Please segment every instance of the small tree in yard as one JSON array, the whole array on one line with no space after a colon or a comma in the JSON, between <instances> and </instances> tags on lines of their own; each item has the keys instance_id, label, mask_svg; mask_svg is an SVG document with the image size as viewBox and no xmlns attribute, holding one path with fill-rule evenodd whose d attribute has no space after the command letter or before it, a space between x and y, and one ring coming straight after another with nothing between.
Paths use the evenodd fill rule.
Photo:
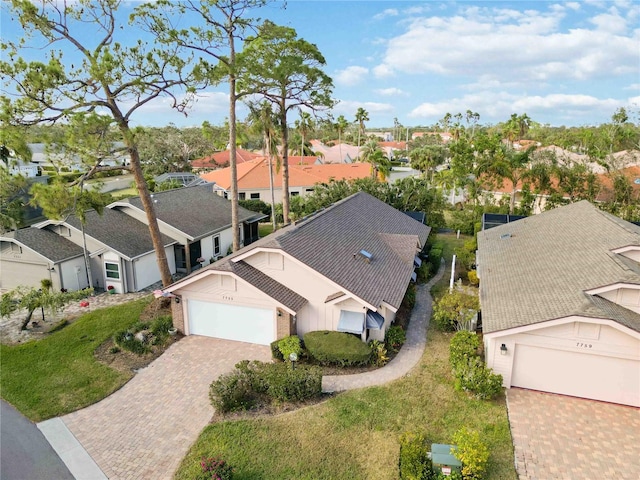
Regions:
<instances>
[{"instance_id":1,"label":"small tree in yard","mask_svg":"<svg viewBox=\"0 0 640 480\"><path fill-rule=\"evenodd\" d=\"M478 297L457 291L454 292L445 294L437 303L434 307L434 319L439 329L443 331L453 331L457 329L459 325L464 325L468 323L479 308L479 302Z\"/></svg>"},{"instance_id":2,"label":"small tree in yard","mask_svg":"<svg viewBox=\"0 0 640 480\"><path fill-rule=\"evenodd\" d=\"M25 287L21 286L2 295L0 302L0 316L7 317L17 310L22 309L27 309L27 314L20 327L20 330L26 330L29 323L35 310L42 308L44 318L44 310L47 309L52 314L56 313L69 303L87 297L92 293L92 289L88 289L72 292L55 292L48 289L42 289L38 290L32 287Z\"/></svg>"}]
</instances>

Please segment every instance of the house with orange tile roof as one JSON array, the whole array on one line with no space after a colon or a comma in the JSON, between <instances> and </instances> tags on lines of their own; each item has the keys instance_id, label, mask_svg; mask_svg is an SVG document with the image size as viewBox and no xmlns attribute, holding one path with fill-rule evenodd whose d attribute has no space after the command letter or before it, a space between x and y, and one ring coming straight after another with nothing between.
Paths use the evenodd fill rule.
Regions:
<instances>
[{"instance_id":1,"label":"house with orange tile roof","mask_svg":"<svg viewBox=\"0 0 640 480\"><path fill-rule=\"evenodd\" d=\"M333 164L303 165L289 164L289 188L290 196L303 196L312 191L315 185L319 183L327 183L333 180L366 178L371 176L371 166L367 163L356 163L352 164ZM256 199L271 203L268 161L264 156L256 159L237 165L238 191L239 199ZM214 182L223 189L222 193L229 191L231 183L230 174L230 168L225 168L202 174L201 177L208 182ZM274 199L277 204L282 201L282 172L275 172L275 164L273 168Z\"/></svg>"},{"instance_id":2,"label":"house with orange tile roof","mask_svg":"<svg viewBox=\"0 0 640 480\"><path fill-rule=\"evenodd\" d=\"M230 161L230 150L225 150L203 158L194 160L191 162L192 168L195 171L212 170L228 166ZM259 157L259 154L238 148L236 150L236 162L239 164L252 160Z\"/></svg>"}]
</instances>

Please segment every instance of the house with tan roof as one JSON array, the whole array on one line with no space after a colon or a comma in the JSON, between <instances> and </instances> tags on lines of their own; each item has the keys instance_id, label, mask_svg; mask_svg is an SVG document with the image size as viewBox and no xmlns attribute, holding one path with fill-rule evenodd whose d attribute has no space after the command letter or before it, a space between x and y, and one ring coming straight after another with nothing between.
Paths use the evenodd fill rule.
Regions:
<instances>
[{"instance_id":1,"label":"house with tan roof","mask_svg":"<svg viewBox=\"0 0 640 480\"><path fill-rule=\"evenodd\" d=\"M290 196L304 196L313 190L314 186L319 183L327 183L334 180L366 178L371 176L371 165L363 163L347 164L289 165L289 190ZM237 166L238 192L240 200L258 199L271 204L269 165L267 158L261 157L252 161L246 162ZM200 175L206 182L213 182L228 193L231 185L231 173L229 167ZM280 203L282 199L282 172L275 172L275 165L272 165L275 203Z\"/></svg>"},{"instance_id":2,"label":"house with tan roof","mask_svg":"<svg viewBox=\"0 0 640 480\"><path fill-rule=\"evenodd\" d=\"M322 160L324 164L335 163L339 164L344 163L353 163L359 158L361 147L344 143L341 143L330 146L324 144L318 140L311 140L312 149L316 152L322 154Z\"/></svg>"},{"instance_id":3,"label":"house with tan roof","mask_svg":"<svg viewBox=\"0 0 640 480\"><path fill-rule=\"evenodd\" d=\"M169 286L163 292L177 296L172 305L174 326L187 335L201 335L266 345L285 336L320 330L340 331L356 335L364 341L383 338L386 331L392 323L414 273L417 255L425 245L430 228L364 192L360 192L300 221L285 227L223 259Z\"/></svg>"},{"instance_id":4,"label":"house with tan roof","mask_svg":"<svg viewBox=\"0 0 640 480\"><path fill-rule=\"evenodd\" d=\"M193 160L191 164L193 171L204 171L213 170L229 166L230 160L230 150L226 150L217 152L209 156L199 159ZM240 164L254 159L260 157L260 154L252 152L240 148L236 148L236 163Z\"/></svg>"},{"instance_id":5,"label":"house with tan roof","mask_svg":"<svg viewBox=\"0 0 640 480\"><path fill-rule=\"evenodd\" d=\"M602 211L585 200L483 231L478 234L477 264L480 281L480 300L486 365L503 376L504 387L517 387L640 407L640 227Z\"/></svg>"}]
</instances>

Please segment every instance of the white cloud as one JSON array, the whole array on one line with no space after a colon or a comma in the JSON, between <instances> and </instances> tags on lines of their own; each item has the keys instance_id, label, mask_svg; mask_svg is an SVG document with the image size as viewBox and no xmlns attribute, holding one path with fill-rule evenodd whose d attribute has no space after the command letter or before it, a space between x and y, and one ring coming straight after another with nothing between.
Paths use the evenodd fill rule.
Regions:
<instances>
[{"instance_id":1,"label":"white cloud","mask_svg":"<svg viewBox=\"0 0 640 480\"><path fill-rule=\"evenodd\" d=\"M334 74L334 78L337 84L348 86L356 85L364 80L369 71L367 68L359 66L349 66L343 70L339 71Z\"/></svg>"},{"instance_id":2,"label":"white cloud","mask_svg":"<svg viewBox=\"0 0 640 480\"><path fill-rule=\"evenodd\" d=\"M387 96L406 96L409 94L408 93L399 88L391 87L392 88L375 89L374 92L380 95Z\"/></svg>"},{"instance_id":3,"label":"white cloud","mask_svg":"<svg viewBox=\"0 0 640 480\"><path fill-rule=\"evenodd\" d=\"M397 9L393 8L394 9L386 9L380 13L377 14L372 17L376 20L381 20L388 17L394 17L399 15L399 11Z\"/></svg>"},{"instance_id":4,"label":"white cloud","mask_svg":"<svg viewBox=\"0 0 640 480\"><path fill-rule=\"evenodd\" d=\"M394 76L394 72L392 67L389 66L384 64L380 64L373 68L373 71L374 75L378 78L386 78Z\"/></svg>"},{"instance_id":5,"label":"white cloud","mask_svg":"<svg viewBox=\"0 0 640 480\"><path fill-rule=\"evenodd\" d=\"M392 72L408 74L437 74L453 76L484 77L499 80L507 78L523 83L565 79L586 79L637 72L640 30L625 36L626 20L612 9L607 13L592 18L594 29L578 28L565 31L560 30L561 15L551 11L496 9L468 6L452 17L434 16L414 19L404 33L389 40L382 62L372 70L377 77L390 76Z\"/></svg>"},{"instance_id":6,"label":"white cloud","mask_svg":"<svg viewBox=\"0 0 640 480\"><path fill-rule=\"evenodd\" d=\"M366 102L346 100L341 100L333 110L337 114L342 114L348 117L350 116L354 116L358 108L363 108L370 114L389 114L394 112L394 108L393 105L386 103L370 102Z\"/></svg>"},{"instance_id":7,"label":"white cloud","mask_svg":"<svg viewBox=\"0 0 640 480\"><path fill-rule=\"evenodd\" d=\"M632 84L624 88L624 90L640 90L640 83L634 83L636 84Z\"/></svg>"}]
</instances>

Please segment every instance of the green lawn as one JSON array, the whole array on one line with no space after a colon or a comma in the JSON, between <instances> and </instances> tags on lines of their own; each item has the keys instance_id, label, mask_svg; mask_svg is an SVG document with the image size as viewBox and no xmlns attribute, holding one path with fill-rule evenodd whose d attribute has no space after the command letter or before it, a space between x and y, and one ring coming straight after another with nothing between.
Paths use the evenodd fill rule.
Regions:
<instances>
[{"instance_id":1,"label":"green lawn","mask_svg":"<svg viewBox=\"0 0 640 480\"><path fill-rule=\"evenodd\" d=\"M273 232L273 224L269 223L260 223L259 226L259 237L261 238L265 237Z\"/></svg>"},{"instance_id":2,"label":"green lawn","mask_svg":"<svg viewBox=\"0 0 640 480\"><path fill-rule=\"evenodd\" d=\"M200 472L199 462L202 457L221 457L235 467L235 478L243 480L274 479L397 479L398 475L399 436L406 431L422 432L433 443L451 443L454 432L463 426L478 430L492 452L487 479L516 479L512 445L504 397L492 402L474 400L464 393L455 391L448 361L448 345L452 334L439 332L432 328L428 334L427 348L420 363L407 377L384 386L343 393L321 404L278 416L215 423L205 428L185 458L176 475L177 479L192 479ZM442 235L436 240L443 243L445 257L449 263L455 246L465 241L452 235ZM436 287L444 290L449 281L447 275Z\"/></svg>"},{"instance_id":3,"label":"green lawn","mask_svg":"<svg viewBox=\"0 0 640 480\"><path fill-rule=\"evenodd\" d=\"M44 339L13 346L0 345L0 395L33 421L38 421L68 413L97 402L119 388L131 378L132 374L120 373L96 361L93 354L96 348L117 331L124 329L136 322L141 312L150 300L145 299L113 307L102 309L86 314L70 325Z\"/></svg>"}]
</instances>

